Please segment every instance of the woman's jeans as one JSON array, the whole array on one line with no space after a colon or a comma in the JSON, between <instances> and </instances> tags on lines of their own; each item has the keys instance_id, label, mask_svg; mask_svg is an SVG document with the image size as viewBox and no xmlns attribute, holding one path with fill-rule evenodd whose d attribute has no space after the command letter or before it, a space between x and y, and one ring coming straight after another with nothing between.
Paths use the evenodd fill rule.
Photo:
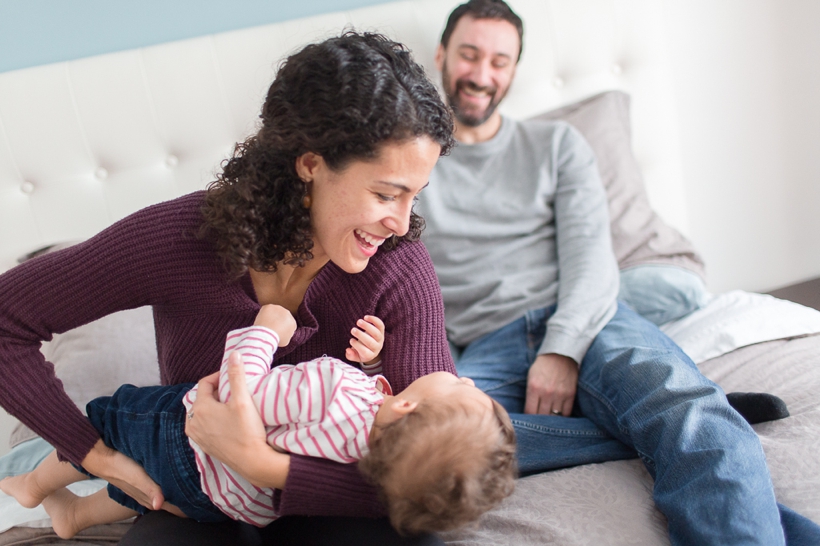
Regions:
<instances>
[{"instance_id":1,"label":"woman's jeans","mask_svg":"<svg viewBox=\"0 0 820 546\"><path fill-rule=\"evenodd\" d=\"M773 545L784 544L784 528L790 544L820 544L820 527L784 507L782 525L762 447L753 429L728 405L723 390L700 373L693 362L658 328L621 303L616 314L595 339L580 366L573 417L523 414L528 372L546 333L546 322L555 307L528 312L526 316L474 341L462 350L453 348L457 371L501 403L510 414L517 434L519 466L523 475L587 463L640 457L655 481L653 497L658 508L667 516L672 544L708 545L749 544Z\"/></svg>"}]
</instances>

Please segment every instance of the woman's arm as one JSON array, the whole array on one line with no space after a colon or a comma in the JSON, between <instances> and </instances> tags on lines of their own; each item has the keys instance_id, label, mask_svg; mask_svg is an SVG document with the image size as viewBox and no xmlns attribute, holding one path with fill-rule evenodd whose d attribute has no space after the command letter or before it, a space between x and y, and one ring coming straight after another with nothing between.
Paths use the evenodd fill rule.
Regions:
<instances>
[{"instance_id":1,"label":"woman's arm","mask_svg":"<svg viewBox=\"0 0 820 546\"><path fill-rule=\"evenodd\" d=\"M138 307L146 303L139 298L133 271L140 269L133 265L133 251L140 246L126 227L112 226L109 230L83 243L26 262L0 276L0 362L0 404L21 421L56 447L61 457L79 465L99 439L99 435L65 392L50 363L46 362L40 351L41 342L51 340L54 333L61 333L119 310ZM129 241L121 245L111 240L121 236Z\"/></svg>"},{"instance_id":2,"label":"woman's arm","mask_svg":"<svg viewBox=\"0 0 820 546\"><path fill-rule=\"evenodd\" d=\"M68 396L54 373L54 367L46 361L40 351L41 341L51 339L53 333L60 333L89 322L120 308L135 307L122 300L128 293L98 279L116 275L116 271L106 266L106 259L116 256L116 251L106 252L97 239L31 260L0 276L0 341L0 404L55 447L60 457L82 465L86 470L115 484L147 508L157 508L163 504L163 496L159 487L138 464L129 458L106 447L95 429ZM103 254L105 259L95 260L89 257Z\"/></svg>"},{"instance_id":3,"label":"woman's arm","mask_svg":"<svg viewBox=\"0 0 820 546\"><path fill-rule=\"evenodd\" d=\"M199 382L197 397L192 408L194 417L186 420L185 432L209 455L219 460L259 487L271 487L275 489L274 504L279 515L289 515L282 511L289 508L281 501L288 496L319 499L327 495L331 500L330 504L324 501L301 503L290 513L308 515L354 516L382 516L384 512L375 489L363 481L356 464L342 464L319 458L285 454L275 450L266 443L264 426L245 385L242 366L228 366L232 393L228 404L219 403L216 393L218 374L212 374ZM302 487L306 490L293 490L293 475L301 477L296 482L296 487Z\"/></svg>"},{"instance_id":4,"label":"woman's arm","mask_svg":"<svg viewBox=\"0 0 820 546\"><path fill-rule=\"evenodd\" d=\"M128 457L106 446L100 438L95 444L83 460L82 464L83 468L95 476L104 479L119 488L142 505L149 509L158 510L164 506L164 496L160 488L148 475L140 465Z\"/></svg>"},{"instance_id":5,"label":"woman's arm","mask_svg":"<svg viewBox=\"0 0 820 546\"><path fill-rule=\"evenodd\" d=\"M41 341L116 311L149 305L174 292L174 286L163 284L168 253L177 257L169 247L169 234L175 225L177 230L187 229L198 216L197 204L202 198L194 195L187 197L192 215L181 215L179 203L171 202L146 209L118 222L87 241L28 261L0 276L0 404L55 447L61 459L84 465L91 473L108 478L149 508L162 499L156 485L133 461L104 447L98 433L67 395L55 375L53 366L45 360L40 352ZM130 480L142 493L128 487Z\"/></svg>"},{"instance_id":6,"label":"woman's arm","mask_svg":"<svg viewBox=\"0 0 820 546\"><path fill-rule=\"evenodd\" d=\"M419 377L440 371L456 372L449 348L445 326L444 308L439 284L430 256L421 242L403 244L389 255L394 253L393 281L384 289L375 314L383 319L386 328L384 345L382 353L383 374L390 382L394 392L400 392Z\"/></svg>"}]
</instances>

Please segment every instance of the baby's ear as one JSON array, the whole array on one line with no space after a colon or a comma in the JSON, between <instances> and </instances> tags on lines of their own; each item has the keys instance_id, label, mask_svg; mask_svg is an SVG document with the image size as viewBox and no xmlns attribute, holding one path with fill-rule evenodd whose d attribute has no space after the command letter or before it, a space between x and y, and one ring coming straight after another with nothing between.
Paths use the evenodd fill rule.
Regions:
<instances>
[{"instance_id":1,"label":"baby's ear","mask_svg":"<svg viewBox=\"0 0 820 546\"><path fill-rule=\"evenodd\" d=\"M391 409L397 414L403 416L408 414L415 410L419 403L414 401L412 402L408 400L398 397L391 403Z\"/></svg>"}]
</instances>

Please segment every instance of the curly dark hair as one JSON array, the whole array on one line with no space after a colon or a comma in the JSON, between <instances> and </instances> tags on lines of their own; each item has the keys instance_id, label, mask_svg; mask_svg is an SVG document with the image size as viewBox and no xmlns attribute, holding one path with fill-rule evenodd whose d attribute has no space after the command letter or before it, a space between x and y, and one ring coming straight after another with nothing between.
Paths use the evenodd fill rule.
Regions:
<instances>
[{"instance_id":1,"label":"curly dark hair","mask_svg":"<svg viewBox=\"0 0 820 546\"><path fill-rule=\"evenodd\" d=\"M236 146L233 157L223 163L222 171L208 187L203 208L204 221L199 236L212 238L230 276L237 279L251 268L260 271L275 271L278 263L301 266L313 258L310 213L302 204L307 188L296 173L296 159L309 151L320 155L332 170L343 170L351 161L375 159L386 142L404 142L424 135L439 144L443 156L454 145L452 116L435 88L405 46L378 34L348 31L339 36L308 46L284 60L270 88L260 116L262 123L258 132ZM381 247L385 250L393 249L400 240L417 240L424 226L423 220L412 212L408 234L400 238L394 236Z\"/></svg>"},{"instance_id":2,"label":"curly dark hair","mask_svg":"<svg viewBox=\"0 0 820 546\"><path fill-rule=\"evenodd\" d=\"M519 38L519 51L517 60L520 60L523 49L523 20L502 0L469 0L469 1L456 7L449 16L444 30L442 34L440 43L446 49L448 45L450 38L458 22L462 17L467 16L477 19L493 19L504 20L510 23L516 28Z\"/></svg>"},{"instance_id":3,"label":"curly dark hair","mask_svg":"<svg viewBox=\"0 0 820 546\"><path fill-rule=\"evenodd\" d=\"M365 477L379 488L382 498L386 502L391 523L400 533L412 534L453 530L476 521L482 514L496 506L513 492L517 470L515 433L509 415L499 403L492 399L492 411L484 415L452 398L444 401L420 403L414 411L388 425L371 441L370 452L360 460L359 467Z\"/></svg>"}]
</instances>

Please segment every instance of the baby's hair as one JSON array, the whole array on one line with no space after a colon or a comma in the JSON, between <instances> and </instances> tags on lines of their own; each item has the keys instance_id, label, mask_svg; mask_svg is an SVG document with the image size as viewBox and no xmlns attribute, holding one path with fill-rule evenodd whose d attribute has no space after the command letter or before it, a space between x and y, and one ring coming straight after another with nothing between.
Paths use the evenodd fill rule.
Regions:
<instances>
[{"instance_id":1,"label":"baby's hair","mask_svg":"<svg viewBox=\"0 0 820 546\"><path fill-rule=\"evenodd\" d=\"M413 411L382 429L371 445L369 454L360 461L359 466L365 476L380 487L393 526L401 533L437 532L455 529L477 520L482 514L496 506L513 492L517 470L515 451L515 435L508 413L494 400L492 412L478 411L475 404L466 404L456 398L443 401L423 402Z\"/></svg>"}]
</instances>

